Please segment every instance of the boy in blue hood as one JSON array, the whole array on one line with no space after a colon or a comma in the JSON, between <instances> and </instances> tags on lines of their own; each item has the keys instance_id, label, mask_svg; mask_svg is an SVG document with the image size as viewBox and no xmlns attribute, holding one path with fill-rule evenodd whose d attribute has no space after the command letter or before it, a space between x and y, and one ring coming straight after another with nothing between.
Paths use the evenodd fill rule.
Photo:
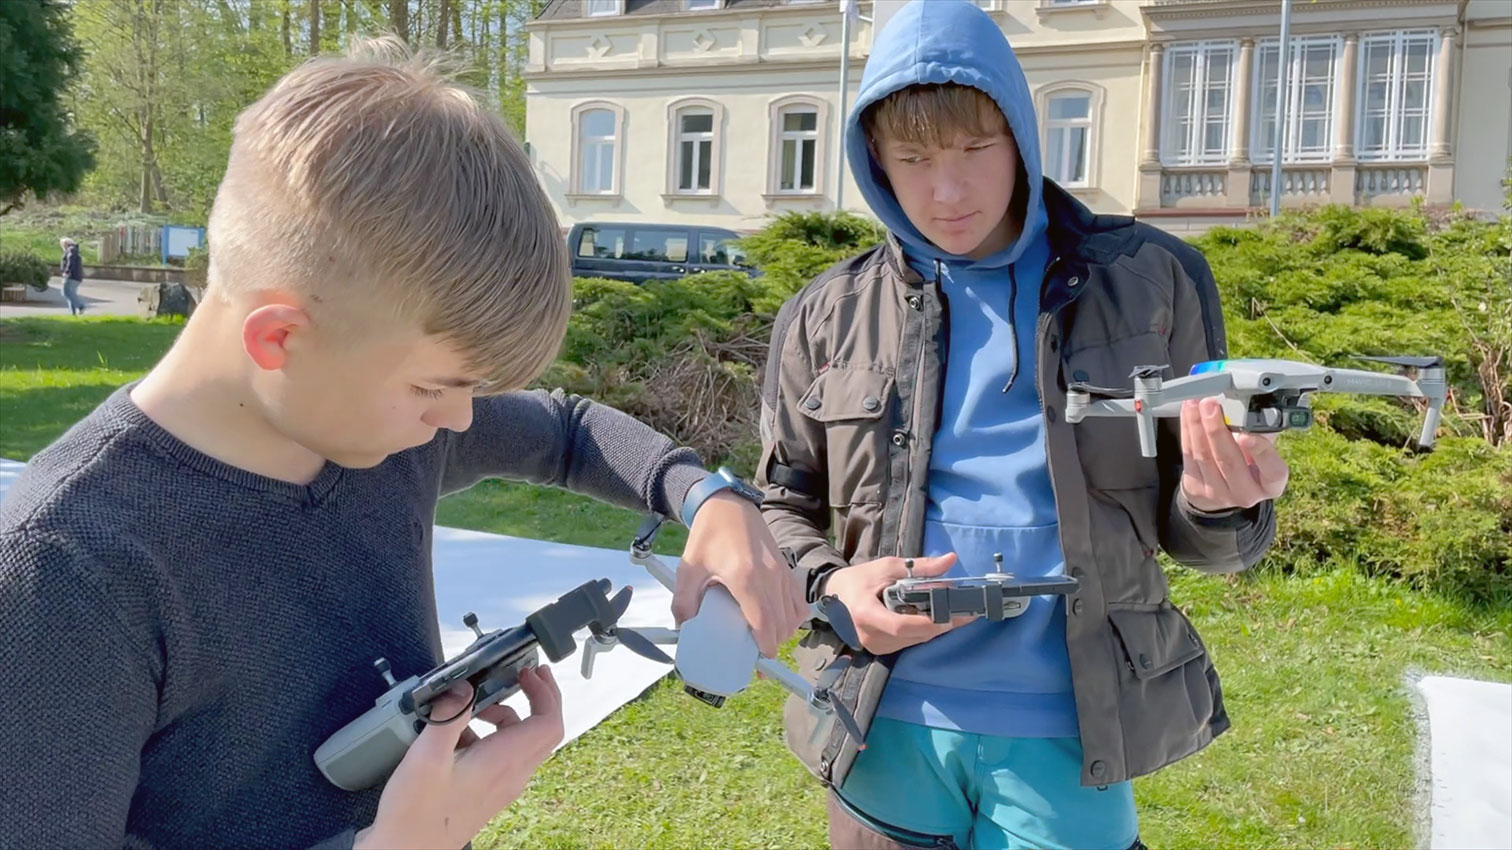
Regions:
<instances>
[{"instance_id":1,"label":"boy in blue hood","mask_svg":"<svg viewBox=\"0 0 1512 850\"><path fill-rule=\"evenodd\" d=\"M865 649L879 664L853 663L851 671L886 668L862 750L842 777L843 748L824 751L810 766L833 786L829 833L835 847L1139 847L1131 777L1185 757L1227 727L1215 676L1195 632L1169 601L1154 551L1160 545L1182 562L1213 571L1244 569L1260 557L1274 533L1271 501L1284 490L1288 472L1268 438L1230 434L1213 402L1186 405L1179 430L1167 425L1158 461L1140 458L1130 422L1069 426L1055 416L1069 379L1121 386L1135 365L1169 362L1177 370L1224 355L1222 322L1208 266L1189 246L1128 219L1093 216L1042 175L1034 104L1017 59L992 19L964 0L927 0L902 8L876 40L844 139L858 187L890 233L887 244L829 271L783 307L774 334L764 404L762 474L768 523L807 576L810 597L833 593L850 607ZM906 575L984 575L999 552L1006 570L1024 578L1071 573L1082 587L1069 601L1040 596L1014 619L933 625L925 616L890 613L877 599L882 588Z\"/></svg>"}]
</instances>

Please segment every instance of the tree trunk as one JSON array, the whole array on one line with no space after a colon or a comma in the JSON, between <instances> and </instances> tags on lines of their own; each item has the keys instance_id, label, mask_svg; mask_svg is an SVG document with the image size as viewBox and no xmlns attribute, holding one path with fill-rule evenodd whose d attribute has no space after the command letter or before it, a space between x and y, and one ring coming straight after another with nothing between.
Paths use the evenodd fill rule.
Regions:
<instances>
[{"instance_id":1,"label":"tree trunk","mask_svg":"<svg viewBox=\"0 0 1512 850\"><path fill-rule=\"evenodd\" d=\"M152 167L155 159L152 141L154 122L150 109L145 107L142 111L142 130L140 134L140 153L141 163L140 174L139 211L143 213L151 213L153 209Z\"/></svg>"},{"instance_id":2,"label":"tree trunk","mask_svg":"<svg viewBox=\"0 0 1512 850\"><path fill-rule=\"evenodd\" d=\"M449 0L440 0L440 8L436 28L436 44L437 48L444 49L447 45L448 27L450 20L450 15Z\"/></svg>"},{"instance_id":3,"label":"tree trunk","mask_svg":"<svg viewBox=\"0 0 1512 850\"><path fill-rule=\"evenodd\" d=\"M356 0L343 0L344 28L348 45L354 39L357 29L357 9L355 4Z\"/></svg>"},{"instance_id":4,"label":"tree trunk","mask_svg":"<svg viewBox=\"0 0 1512 850\"><path fill-rule=\"evenodd\" d=\"M291 28L291 4L294 0L282 0L282 27L281 31L284 54L287 58L292 55Z\"/></svg>"},{"instance_id":5,"label":"tree trunk","mask_svg":"<svg viewBox=\"0 0 1512 850\"><path fill-rule=\"evenodd\" d=\"M389 9L390 25L399 38L408 43L409 35L408 0L389 0Z\"/></svg>"},{"instance_id":6,"label":"tree trunk","mask_svg":"<svg viewBox=\"0 0 1512 850\"><path fill-rule=\"evenodd\" d=\"M320 0L309 0L308 5L309 31L309 55L314 56L319 55L321 51L321 7Z\"/></svg>"}]
</instances>

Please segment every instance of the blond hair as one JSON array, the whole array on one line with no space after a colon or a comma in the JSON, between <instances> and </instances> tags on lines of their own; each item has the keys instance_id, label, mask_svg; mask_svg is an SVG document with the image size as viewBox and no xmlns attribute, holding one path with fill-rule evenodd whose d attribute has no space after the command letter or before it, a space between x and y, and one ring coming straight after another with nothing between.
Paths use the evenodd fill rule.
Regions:
<instances>
[{"instance_id":1,"label":"blond hair","mask_svg":"<svg viewBox=\"0 0 1512 850\"><path fill-rule=\"evenodd\" d=\"M955 143L960 136L985 137L1011 132L1004 116L994 100L985 92L974 87L953 83L912 85L899 90L868 106L862 116L862 125L869 139L877 142L883 137L899 142L943 148Z\"/></svg>"},{"instance_id":2,"label":"blond hair","mask_svg":"<svg viewBox=\"0 0 1512 850\"><path fill-rule=\"evenodd\" d=\"M315 58L291 72L236 119L228 165L209 219L208 294L278 289L304 294L314 322L339 334L364 334L414 324L458 347L492 392L522 388L539 375L557 355L571 307L570 266L555 214L520 145L498 115L483 107L474 93L450 80L441 58L411 55L399 39L388 37L360 43L347 58Z\"/></svg>"}]
</instances>

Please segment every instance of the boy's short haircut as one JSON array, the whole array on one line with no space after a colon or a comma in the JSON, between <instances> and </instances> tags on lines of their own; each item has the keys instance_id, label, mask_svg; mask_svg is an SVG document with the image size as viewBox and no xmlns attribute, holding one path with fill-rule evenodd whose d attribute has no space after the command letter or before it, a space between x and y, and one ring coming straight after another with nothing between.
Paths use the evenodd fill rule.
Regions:
<instances>
[{"instance_id":1,"label":"boy's short haircut","mask_svg":"<svg viewBox=\"0 0 1512 850\"><path fill-rule=\"evenodd\" d=\"M571 306L570 266L556 216L521 146L499 116L482 105L478 96L449 78L439 57L412 56L399 39L387 37L359 43L347 58L315 58L291 72L236 119L228 165L209 220L210 261L207 292L211 295L279 289L305 295L314 322L340 338L416 326L453 344L492 393L523 388L557 356Z\"/></svg>"},{"instance_id":2,"label":"boy's short haircut","mask_svg":"<svg viewBox=\"0 0 1512 850\"><path fill-rule=\"evenodd\" d=\"M912 85L896 91L867 107L860 120L867 137L874 142L884 137L898 142L943 148L955 143L960 136L987 137L1011 131L998 105L987 93L975 87L953 83Z\"/></svg>"}]
</instances>

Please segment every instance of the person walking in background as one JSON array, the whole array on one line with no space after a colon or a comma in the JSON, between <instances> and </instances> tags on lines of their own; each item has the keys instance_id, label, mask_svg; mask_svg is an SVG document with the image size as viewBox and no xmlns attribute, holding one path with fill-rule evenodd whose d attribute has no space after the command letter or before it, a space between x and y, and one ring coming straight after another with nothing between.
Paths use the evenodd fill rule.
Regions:
<instances>
[{"instance_id":1,"label":"person walking in background","mask_svg":"<svg viewBox=\"0 0 1512 850\"><path fill-rule=\"evenodd\" d=\"M63 293L72 315L82 315L85 310L85 303L78 293L79 288L83 280L82 261L76 241L66 237L59 240L63 253L60 269L60 273L64 280Z\"/></svg>"}]
</instances>

